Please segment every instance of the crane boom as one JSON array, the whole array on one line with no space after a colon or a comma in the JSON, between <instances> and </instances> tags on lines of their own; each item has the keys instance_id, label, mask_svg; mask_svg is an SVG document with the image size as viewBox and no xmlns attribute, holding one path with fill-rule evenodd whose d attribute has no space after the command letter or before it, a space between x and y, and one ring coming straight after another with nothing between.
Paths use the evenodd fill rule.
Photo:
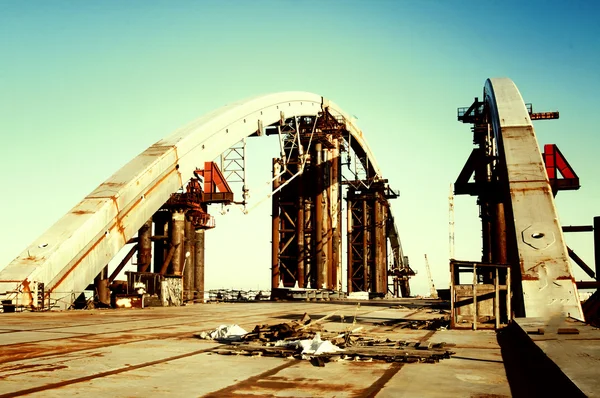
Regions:
<instances>
[{"instance_id":1,"label":"crane boom","mask_svg":"<svg viewBox=\"0 0 600 398\"><path fill-rule=\"evenodd\" d=\"M435 288L431 273L430 267L427 256L426 254L424 255L425 259L425 263L427 274L430 291L430 297L436 299L438 298L438 296L436 288Z\"/></svg>"}]
</instances>

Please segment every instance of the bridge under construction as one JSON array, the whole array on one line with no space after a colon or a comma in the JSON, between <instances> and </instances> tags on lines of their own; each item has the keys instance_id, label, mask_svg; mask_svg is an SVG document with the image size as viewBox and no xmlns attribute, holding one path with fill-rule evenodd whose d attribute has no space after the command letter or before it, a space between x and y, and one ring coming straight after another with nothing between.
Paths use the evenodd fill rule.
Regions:
<instances>
[{"instance_id":1,"label":"bridge under construction","mask_svg":"<svg viewBox=\"0 0 600 398\"><path fill-rule=\"evenodd\" d=\"M216 347L193 348L194 343L185 340L183 353L178 353L176 341L189 336L193 329L213 326L219 319L229 318L233 323L244 317L238 313L240 306L215 308L214 317L203 303L206 301L204 252L205 234L216 225L209 211L210 204L248 206L246 140L278 139L280 154L273 154L270 200L271 201L271 300L282 302L243 304L253 306L247 324L302 315L303 308L321 314L325 307L342 314L337 325L329 319L331 329L344 324L345 316L379 337L391 338L397 332L394 325L409 320L432 320L436 311L447 312L451 330L444 336L458 353L448 361L440 363L438 378L458 374L440 364L463 360L467 373L477 375L469 360L488 362L482 369L494 372L505 369L506 376L482 381L479 390L463 379L452 392L460 395L514 396L538 390L529 390L524 380L513 375L519 351L540 374L555 376L556 388L547 390L592 396L599 391L595 366L587 366L600 358L600 335L589 323L598 322L598 292L582 307L578 291L582 289L598 289L597 275L600 272L600 216L590 220L590 226L561 226L554 198L561 191L579 189L579 178L555 144L540 149L532 122L559 118L558 112L534 112L509 78L488 78L481 97L476 97L470 107L458 108L457 121L471 125L474 148L462 169L457 171L453 194L476 196L481 221L482 256L476 259L449 259L450 288L446 307L443 300L411 301L410 278L415 275L404 252L390 201L400 196L392 187L401 185L401 181L388 181L355 120L333 102L319 95L297 91L271 94L225 106L160 139L101 184L0 271L4 356L0 356L0 377L15 381L0 388L0 398L34 393L57 393L73 384L78 392L88 382L144 368L156 370L164 363L204 355ZM92 372L81 380L61 371L57 379L22 388L22 383L30 383L27 372L15 372L21 366L47 366L39 362L48 355L55 359L72 356L75 352L109 354L113 346L131 342L134 346L166 338L164 347L174 352L159 359L146 358L132 370ZM77 332L92 326L80 317L51 312L76 307L82 298L91 297L96 307L166 307L137 313L140 330L147 338L135 338L135 328ZM411 387L403 381L397 359L375 365L381 377L364 384L347 381L356 395L373 396L380 392L395 395ZM192 391L221 395L246 394L253 383L263 383L258 394L274 394L271 377L284 369L276 361L248 373L249 385L209 383ZM590 267L565 243L564 232L589 232L594 234L595 267ZM97 311L103 330L125 311ZM424 346L443 334L416 333L413 337ZM575 281L571 260L591 278L587 281ZM326 384L334 391L338 388L327 377L314 375L312 386ZM96 346L97 333L118 333L113 344L107 340ZM299 382L289 374L280 375L280 382L292 390ZM117 279L135 257L136 271L126 271L126 280ZM173 327L178 330L171 334L157 335L157 329ZM50 339L71 348L51 347L45 355ZM77 345L78 332L92 339ZM65 321L64 329L54 325L53 316ZM330 394L300 384L312 394ZM351 299L362 294L362 307ZM238 198L231 185L243 187ZM44 329L56 334L39 338ZM302 303L297 300L320 300L322 303ZM486 344L495 354L483 354ZM174 385L163 392L177 393ZM31 347L31 355L21 349Z\"/></svg>"}]
</instances>

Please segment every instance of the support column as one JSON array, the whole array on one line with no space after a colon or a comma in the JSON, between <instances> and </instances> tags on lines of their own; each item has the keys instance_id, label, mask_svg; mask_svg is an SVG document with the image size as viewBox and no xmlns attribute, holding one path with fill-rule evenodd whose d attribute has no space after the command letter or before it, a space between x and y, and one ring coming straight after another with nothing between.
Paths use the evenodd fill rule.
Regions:
<instances>
[{"instance_id":1,"label":"support column","mask_svg":"<svg viewBox=\"0 0 600 398\"><path fill-rule=\"evenodd\" d=\"M185 224L185 215L183 211L177 210L172 213L172 229L170 239L171 237L171 247L174 248L173 256L171 262L171 269L173 275L182 275L182 267L183 239Z\"/></svg>"},{"instance_id":2,"label":"support column","mask_svg":"<svg viewBox=\"0 0 600 398\"><path fill-rule=\"evenodd\" d=\"M145 272L149 270L152 258L152 243L151 239L152 233L152 219L150 219L139 229L138 236L137 266L138 272Z\"/></svg>"},{"instance_id":3,"label":"support column","mask_svg":"<svg viewBox=\"0 0 600 398\"><path fill-rule=\"evenodd\" d=\"M194 248L195 252L193 257L194 259L194 270L193 274L194 282L193 284L194 298L203 302L204 297L205 285L204 270L205 266L204 262L205 246L205 230L199 229L194 232L194 239L195 243Z\"/></svg>"},{"instance_id":4,"label":"support column","mask_svg":"<svg viewBox=\"0 0 600 398\"><path fill-rule=\"evenodd\" d=\"M183 276L184 300L189 300L193 299L194 281L194 273L195 237L193 225L190 218L186 216L185 220L184 237L184 244L183 251L184 255Z\"/></svg>"},{"instance_id":5,"label":"support column","mask_svg":"<svg viewBox=\"0 0 600 398\"><path fill-rule=\"evenodd\" d=\"M160 237L168 235L168 220L169 212L158 212L153 216L154 226L154 235ZM166 250L167 248L164 240L161 239L154 242L154 273L160 273L163 264L166 256Z\"/></svg>"},{"instance_id":6,"label":"support column","mask_svg":"<svg viewBox=\"0 0 600 398\"><path fill-rule=\"evenodd\" d=\"M363 232L362 251L363 259L363 287L364 291L371 291L372 282L369 277L369 264L368 260L369 256L370 225L369 221L369 217L366 200L361 200L362 204Z\"/></svg>"},{"instance_id":7,"label":"support column","mask_svg":"<svg viewBox=\"0 0 600 398\"><path fill-rule=\"evenodd\" d=\"M278 288L280 283L279 257L280 241L279 243L280 233L279 229L280 225L279 203L280 193L277 192L272 195L272 258L271 263L272 277L271 288L272 290ZM280 172L280 166L277 159L273 159L273 191L278 190L280 178L278 176Z\"/></svg>"},{"instance_id":8,"label":"support column","mask_svg":"<svg viewBox=\"0 0 600 398\"><path fill-rule=\"evenodd\" d=\"M302 179L298 185L297 211L296 226L297 258L297 273L296 278L299 288L305 288L305 269L304 265L305 259L305 247L304 238L305 232L304 225L305 227L304 210L304 197L303 182ZM303 179L303 175L298 177Z\"/></svg>"},{"instance_id":9,"label":"support column","mask_svg":"<svg viewBox=\"0 0 600 398\"><path fill-rule=\"evenodd\" d=\"M352 242L353 236L352 232L353 228L352 214L353 202L349 197L347 203L347 261L347 292L350 293L354 291L353 286L352 280L352 276L354 271L353 262L353 246Z\"/></svg>"},{"instance_id":10,"label":"support column","mask_svg":"<svg viewBox=\"0 0 600 398\"><path fill-rule=\"evenodd\" d=\"M496 209L495 232L496 238L495 257L493 261L500 264L504 264L508 263L507 251L506 225L504 203L496 203Z\"/></svg>"},{"instance_id":11,"label":"support column","mask_svg":"<svg viewBox=\"0 0 600 398\"><path fill-rule=\"evenodd\" d=\"M305 288L306 287L314 288L316 284L314 277L314 258L312 258L313 248L312 231L313 227L312 210L312 203L305 193L304 200L304 271Z\"/></svg>"},{"instance_id":12,"label":"support column","mask_svg":"<svg viewBox=\"0 0 600 398\"><path fill-rule=\"evenodd\" d=\"M333 269L333 278L331 282L332 288L335 290L341 290L341 233L341 203L340 176L339 172L340 168L339 145L339 141L336 140L334 149L332 151L331 174L331 193L332 231L332 255L331 262Z\"/></svg>"},{"instance_id":13,"label":"support column","mask_svg":"<svg viewBox=\"0 0 600 398\"><path fill-rule=\"evenodd\" d=\"M316 182L315 207L314 231L316 251L315 249L316 281L316 286L313 288L320 289L325 288L327 281L327 268L325 262L325 251L323 235L323 181L324 175L322 153L322 144L318 142L315 146L315 172Z\"/></svg>"}]
</instances>

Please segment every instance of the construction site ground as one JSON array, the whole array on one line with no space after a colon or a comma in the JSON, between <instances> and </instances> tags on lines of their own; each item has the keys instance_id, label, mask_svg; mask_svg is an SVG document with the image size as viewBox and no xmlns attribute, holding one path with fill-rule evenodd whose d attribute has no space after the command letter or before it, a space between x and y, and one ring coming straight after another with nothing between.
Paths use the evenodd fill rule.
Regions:
<instances>
[{"instance_id":1,"label":"construction site ground","mask_svg":"<svg viewBox=\"0 0 600 398\"><path fill-rule=\"evenodd\" d=\"M483 397L539 396L551 380L538 380L530 386L518 376L519 356L526 352L509 337L491 330L448 330L431 322L432 329L411 328L411 321L439 319L447 311L439 310L441 302L431 300L404 299L395 301L377 300L358 302L253 302L196 304L181 307L0 314L0 398L20 396L57 397L73 396L84 397L210 396L219 397L263 396L274 397ZM330 316L321 322L323 329L340 332L359 329L354 334L374 339L417 343L422 349L444 341L452 356L433 363L415 362L389 362L356 356L318 364L308 360L250 355L219 355L225 344L197 338L195 334L226 324L237 324L250 332L256 325L277 324L301 319L305 313L314 320ZM535 380L535 370L525 369L530 380ZM427 322L415 322L412 327L427 326ZM557 392L560 386L553 385L547 392Z\"/></svg>"}]
</instances>

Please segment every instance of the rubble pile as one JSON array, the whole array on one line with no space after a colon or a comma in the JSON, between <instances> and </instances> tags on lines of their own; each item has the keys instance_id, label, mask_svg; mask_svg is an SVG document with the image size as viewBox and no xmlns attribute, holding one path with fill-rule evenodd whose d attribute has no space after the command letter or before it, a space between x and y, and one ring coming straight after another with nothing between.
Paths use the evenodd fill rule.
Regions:
<instances>
[{"instance_id":1,"label":"rubble pile","mask_svg":"<svg viewBox=\"0 0 600 398\"><path fill-rule=\"evenodd\" d=\"M270 325L257 325L252 331L242 335L235 335L236 339L228 338L213 338L226 344L216 349L216 353L226 355L267 356L310 360L316 366L323 366L326 362L343 360L366 361L404 362L411 363L416 362L435 363L442 359L449 358L454 353L448 350L449 345L442 343L436 344L415 342L374 339L362 332L362 327L351 329L353 325L344 332L330 332L324 329L322 323L333 315L333 313L314 322L306 313L300 320ZM210 338L222 335L214 332L201 332L197 337L204 338ZM230 325L229 329L238 330L236 325ZM422 328L423 323L419 323L415 328Z\"/></svg>"}]
</instances>

